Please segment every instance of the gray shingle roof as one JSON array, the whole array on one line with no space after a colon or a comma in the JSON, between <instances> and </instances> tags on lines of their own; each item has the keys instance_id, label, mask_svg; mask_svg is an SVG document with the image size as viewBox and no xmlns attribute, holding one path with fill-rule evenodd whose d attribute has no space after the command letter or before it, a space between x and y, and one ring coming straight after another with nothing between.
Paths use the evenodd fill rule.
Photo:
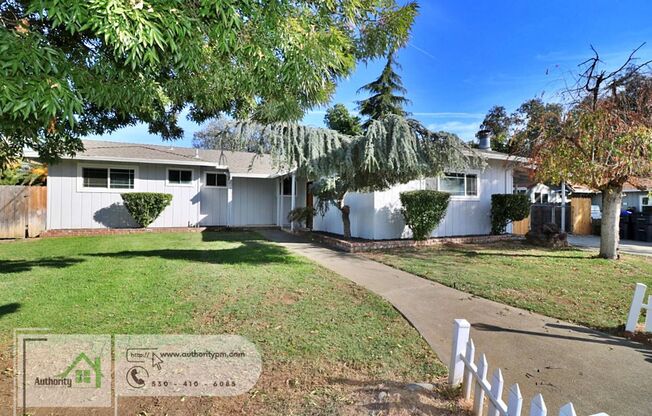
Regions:
<instances>
[{"instance_id":1,"label":"gray shingle roof","mask_svg":"<svg viewBox=\"0 0 652 416\"><path fill-rule=\"evenodd\" d=\"M83 140L85 151L77 153L75 158L84 160L137 161L144 163L188 164L214 167L218 166L225 167L233 174L269 175L273 176L283 173L273 162L272 158L268 155L258 155L254 153L198 149L182 147L177 147L172 143L168 145L157 145L91 140Z\"/></svg>"}]
</instances>

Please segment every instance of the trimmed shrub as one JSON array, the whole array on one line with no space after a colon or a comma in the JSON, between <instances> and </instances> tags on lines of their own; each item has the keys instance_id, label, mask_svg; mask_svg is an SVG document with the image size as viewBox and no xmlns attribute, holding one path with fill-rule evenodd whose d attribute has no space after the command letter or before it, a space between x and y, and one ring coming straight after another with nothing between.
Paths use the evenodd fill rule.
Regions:
<instances>
[{"instance_id":1,"label":"trimmed shrub","mask_svg":"<svg viewBox=\"0 0 652 416\"><path fill-rule=\"evenodd\" d=\"M434 229L438 226L445 214L447 209L450 197L449 193L442 192L431 190L415 190L400 193L400 200L403 206L402 212L406 225L412 230L414 240L424 240L428 238Z\"/></svg>"},{"instance_id":2,"label":"trimmed shrub","mask_svg":"<svg viewBox=\"0 0 652 416\"><path fill-rule=\"evenodd\" d=\"M133 218L140 226L144 228L150 225L172 201L172 195L164 193L140 192L134 192L130 193L125 193L121 194L125 206Z\"/></svg>"},{"instance_id":3,"label":"trimmed shrub","mask_svg":"<svg viewBox=\"0 0 652 416\"><path fill-rule=\"evenodd\" d=\"M504 234L508 224L514 221L519 221L529 216L531 203L528 196L524 194L493 194L492 199L491 214L492 234Z\"/></svg>"},{"instance_id":4,"label":"trimmed shrub","mask_svg":"<svg viewBox=\"0 0 652 416\"><path fill-rule=\"evenodd\" d=\"M292 210L288 212L287 218L289 222L294 222L305 225L309 219L315 216L316 212L313 207L300 207Z\"/></svg>"}]
</instances>

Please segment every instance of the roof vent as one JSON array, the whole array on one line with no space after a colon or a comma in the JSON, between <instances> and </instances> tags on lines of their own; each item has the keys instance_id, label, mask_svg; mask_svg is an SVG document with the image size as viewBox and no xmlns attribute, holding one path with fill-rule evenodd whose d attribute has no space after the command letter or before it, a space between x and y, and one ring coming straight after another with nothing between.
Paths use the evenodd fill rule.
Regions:
<instances>
[{"instance_id":1,"label":"roof vent","mask_svg":"<svg viewBox=\"0 0 652 416\"><path fill-rule=\"evenodd\" d=\"M199 149L195 149L195 156L193 157L198 158L199 158Z\"/></svg>"},{"instance_id":2,"label":"roof vent","mask_svg":"<svg viewBox=\"0 0 652 416\"><path fill-rule=\"evenodd\" d=\"M479 142L479 149L484 150L491 150L491 142L490 138L491 134L490 130L482 130L478 131L477 135Z\"/></svg>"}]
</instances>

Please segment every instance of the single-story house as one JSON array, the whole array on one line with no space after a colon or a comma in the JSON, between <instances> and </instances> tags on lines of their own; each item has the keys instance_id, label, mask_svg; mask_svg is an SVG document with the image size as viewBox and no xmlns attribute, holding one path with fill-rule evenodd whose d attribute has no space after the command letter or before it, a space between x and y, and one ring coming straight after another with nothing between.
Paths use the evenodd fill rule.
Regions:
<instances>
[{"instance_id":1,"label":"single-story house","mask_svg":"<svg viewBox=\"0 0 652 416\"><path fill-rule=\"evenodd\" d=\"M528 196L531 203L536 204L560 204L563 202L562 193L562 187L560 183L556 185L541 183L534 180L534 170L525 166L517 166L514 171L514 193L519 194L524 194ZM585 186L570 183L566 183L565 190L567 202L573 196L583 195L588 196L594 194L594 191Z\"/></svg>"},{"instance_id":2,"label":"single-story house","mask_svg":"<svg viewBox=\"0 0 652 416\"><path fill-rule=\"evenodd\" d=\"M293 172L278 170L270 156L250 153L186 148L169 145L156 145L85 140L85 151L49 167L47 197L47 230L120 228L135 227L135 223L123 205L120 194L126 192L165 192L173 195L172 203L150 227L229 226L233 227L288 226L287 213L294 207L311 206L312 200L308 182ZM345 201L351 208L352 236L361 238L380 239L407 237L411 234L403 222L400 210L399 192L415 189L436 189L450 192L452 196L447 214L432 236L482 235L490 232L491 194L512 192L513 157L482 148L479 153L487 159L486 169L461 172L447 172L440 177L412 181L381 192L348 194ZM342 234L342 225L339 211L333 207L325 216L315 216L312 229Z\"/></svg>"},{"instance_id":3,"label":"single-story house","mask_svg":"<svg viewBox=\"0 0 652 416\"><path fill-rule=\"evenodd\" d=\"M649 196L652 191L652 178L642 178L634 177L627 181L623 186L622 203L622 207L624 210L633 208L638 212L652 212L652 198ZM602 195L599 191L595 191L592 197L592 205L598 206L602 211Z\"/></svg>"}]
</instances>

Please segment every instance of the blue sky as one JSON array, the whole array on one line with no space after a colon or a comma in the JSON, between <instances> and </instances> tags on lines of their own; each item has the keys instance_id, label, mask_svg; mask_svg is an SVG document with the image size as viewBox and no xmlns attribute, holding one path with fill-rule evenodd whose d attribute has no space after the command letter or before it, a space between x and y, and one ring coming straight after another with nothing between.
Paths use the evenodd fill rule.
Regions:
<instances>
[{"instance_id":1,"label":"blue sky","mask_svg":"<svg viewBox=\"0 0 652 416\"><path fill-rule=\"evenodd\" d=\"M650 42L636 55L642 59L652 59L652 1L559 0L504 0L500 1L462 0L419 1L420 13L416 20L409 45L398 53L398 59L403 68L400 72L412 104L406 109L431 129L451 131L466 140L472 139L487 110L494 105L503 105L511 112L525 100L537 96L552 101L559 101L558 92L567 84L572 84L578 64L591 56L590 44L597 49L607 66L618 66L634 48L645 42ZM361 63L354 74L340 83L331 104L342 103L355 111L355 102L365 96L356 94L358 88L378 76L385 62L373 62L366 65ZM100 138L127 142L160 143L161 137L148 134L146 125L137 125L120 130ZM185 137L178 142L178 146L190 146L193 134L202 127L183 119ZM325 108L309 111L303 121L308 125L322 126Z\"/></svg>"}]
</instances>

